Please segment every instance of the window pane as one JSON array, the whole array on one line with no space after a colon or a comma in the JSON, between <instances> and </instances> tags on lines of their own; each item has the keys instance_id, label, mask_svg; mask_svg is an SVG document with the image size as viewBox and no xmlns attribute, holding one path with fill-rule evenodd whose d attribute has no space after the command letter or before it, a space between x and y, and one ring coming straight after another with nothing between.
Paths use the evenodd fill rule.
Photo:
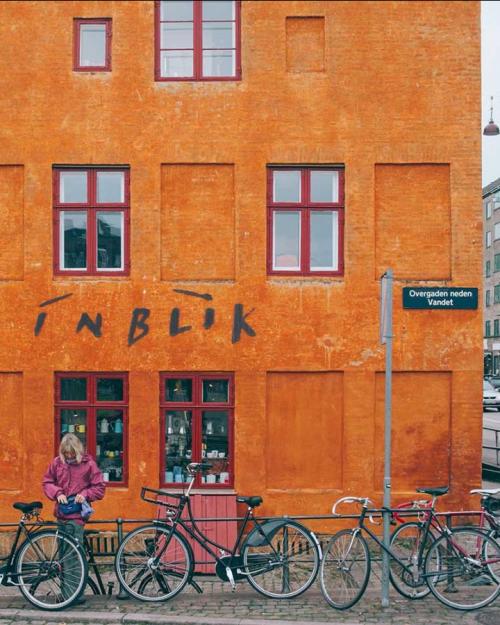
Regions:
<instances>
[{"instance_id":1,"label":"window pane","mask_svg":"<svg viewBox=\"0 0 500 625\"><path fill-rule=\"evenodd\" d=\"M216 76L220 77L229 76L234 76L236 72L235 69L235 54L234 50L203 50L203 76L208 77Z\"/></svg>"},{"instance_id":2,"label":"window pane","mask_svg":"<svg viewBox=\"0 0 500 625\"><path fill-rule=\"evenodd\" d=\"M299 202L301 197L301 171L273 171L273 202Z\"/></svg>"},{"instance_id":3,"label":"window pane","mask_svg":"<svg viewBox=\"0 0 500 625\"><path fill-rule=\"evenodd\" d=\"M495 240L499 238L500 238L500 223L496 223L494 227L494 236Z\"/></svg>"},{"instance_id":4,"label":"window pane","mask_svg":"<svg viewBox=\"0 0 500 625\"><path fill-rule=\"evenodd\" d=\"M87 232L87 214L84 212L72 212L62 211L61 216L60 257L62 269L86 269Z\"/></svg>"},{"instance_id":5,"label":"window pane","mask_svg":"<svg viewBox=\"0 0 500 625\"><path fill-rule=\"evenodd\" d=\"M124 390L123 383L123 379L117 378L97 378L97 401L123 401L124 397L123 390Z\"/></svg>"},{"instance_id":6,"label":"window pane","mask_svg":"<svg viewBox=\"0 0 500 625\"><path fill-rule=\"evenodd\" d=\"M212 465L207 476L203 476L202 481L206 483L225 483L229 482L228 423L228 415L227 411L202 411L202 460Z\"/></svg>"},{"instance_id":7,"label":"window pane","mask_svg":"<svg viewBox=\"0 0 500 625\"><path fill-rule=\"evenodd\" d=\"M193 23L184 22L182 23L165 23L161 24L161 48L182 48L193 49Z\"/></svg>"},{"instance_id":8,"label":"window pane","mask_svg":"<svg viewBox=\"0 0 500 625\"><path fill-rule=\"evenodd\" d=\"M311 202L327 202L329 203L338 202L339 198L338 188L339 184L338 180L339 176L337 171L316 171L312 170L310 174L311 178Z\"/></svg>"},{"instance_id":9,"label":"window pane","mask_svg":"<svg viewBox=\"0 0 500 625\"><path fill-rule=\"evenodd\" d=\"M235 20L235 3L231 0L204 0L202 4L202 20Z\"/></svg>"},{"instance_id":10,"label":"window pane","mask_svg":"<svg viewBox=\"0 0 500 625\"><path fill-rule=\"evenodd\" d=\"M87 414L86 409L61 409L61 437L68 433L75 434L80 440L86 449Z\"/></svg>"},{"instance_id":11,"label":"window pane","mask_svg":"<svg viewBox=\"0 0 500 625\"><path fill-rule=\"evenodd\" d=\"M123 212L97 212L97 269L123 269Z\"/></svg>"},{"instance_id":12,"label":"window pane","mask_svg":"<svg viewBox=\"0 0 500 625\"><path fill-rule=\"evenodd\" d=\"M60 378L60 384L61 394L60 399L63 401L87 401L87 382L86 378L65 378Z\"/></svg>"},{"instance_id":13,"label":"window pane","mask_svg":"<svg viewBox=\"0 0 500 625\"><path fill-rule=\"evenodd\" d=\"M338 216L337 212L323 211L312 211L310 214L310 270L336 270L338 266Z\"/></svg>"},{"instance_id":14,"label":"window pane","mask_svg":"<svg viewBox=\"0 0 500 625\"><path fill-rule=\"evenodd\" d=\"M59 197L61 203L87 203L87 172L60 172L60 190Z\"/></svg>"},{"instance_id":15,"label":"window pane","mask_svg":"<svg viewBox=\"0 0 500 625\"><path fill-rule=\"evenodd\" d=\"M161 51L161 77L193 77L193 51L186 51L172 50L170 51Z\"/></svg>"},{"instance_id":16,"label":"window pane","mask_svg":"<svg viewBox=\"0 0 500 625\"><path fill-rule=\"evenodd\" d=\"M222 402L227 403L229 400L228 391L229 393L229 382L227 379L221 380L209 379L211 380L203 380L203 393L202 402Z\"/></svg>"},{"instance_id":17,"label":"window pane","mask_svg":"<svg viewBox=\"0 0 500 625\"><path fill-rule=\"evenodd\" d=\"M203 48L235 48L234 24L230 22L203 22Z\"/></svg>"},{"instance_id":18,"label":"window pane","mask_svg":"<svg viewBox=\"0 0 500 625\"><path fill-rule=\"evenodd\" d=\"M94 67L101 67L106 65L106 24L80 24L80 58L79 65L85 67L85 66Z\"/></svg>"},{"instance_id":19,"label":"window pane","mask_svg":"<svg viewBox=\"0 0 500 625\"><path fill-rule=\"evenodd\" d=\"M175 402L192 402L192 379L165 379L165 393L166 401Z\"/></svg>"},{"instance_id":20,"label":"window pane","mask_svg":"<svg viewBox=\"0 0 500 625\"><path fill-rule=\"evenodd\" d=\"M300 239L301 233L299 212L288 212L280 211L274 213L273 236L273 269L297 270L300 269Z\"/></svg>"},{"instance_id":21,"label":"window pane","mask_svg":"<svg viewBox=\"0 0 500 625\"><path fill-rule=\"evenodd\" d=\"M168 483L181 483L190 481L190 477L187 471L187 465L193 460L197 460L192 458L192 424L191 411L166 411L165 416L166 420L165 427L165 473L164 480Z\"/></svg>"},{"instance_id":22,"label":"window pane","mask_svg":"<svg viewBox=\"0 0 500 625\"><path fill-rule=\"evenodd\" d=\"M125 180L125 176L124 172L97 172L97 203L123 203L125 200L124 186Z\"/></svg>"},{"instance_id":23,"label":"window pane","mask_svg":"<svg viewBox=\"0 0 500 625\"><path fill-rule=\"evenodd\" d=\"M98 409L96 416L96 457L97 463L103 474L104 481L109 482L119 482L123 480L123 460L124 450L123 439L124 423L123 412L121 409L115 410Z\"/></svg>"},{"instance_id":24,"label":"window pane","mask_svg":"<svg viewBox=\"0 0 500 625\"><path fill-rule=\"evenodd\" d=\"M182 21L186 21L193 20L193 0L162 0L160 7L161 20Z\"/></svg>"}]
</instances>

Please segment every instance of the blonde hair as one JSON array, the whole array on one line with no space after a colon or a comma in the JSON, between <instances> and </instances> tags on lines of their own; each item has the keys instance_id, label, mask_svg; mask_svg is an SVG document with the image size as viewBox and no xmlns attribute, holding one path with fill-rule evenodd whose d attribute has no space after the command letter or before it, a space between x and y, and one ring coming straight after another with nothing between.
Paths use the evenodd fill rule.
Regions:
<instances>
[{"instance_id":1,"label":"blonde hair","mask_svg":"<svg viewBox=\"0 0 500 625\"><path fill-rule=\"evenodd\" d=\"M73 434L69 433L65 434L61 440L59 447L59 457L64 463L65 461L64 453L74 453L76 457L77 462L80 463L84 452L84 448L79 438Z\"/></svg>"}]
</instances>

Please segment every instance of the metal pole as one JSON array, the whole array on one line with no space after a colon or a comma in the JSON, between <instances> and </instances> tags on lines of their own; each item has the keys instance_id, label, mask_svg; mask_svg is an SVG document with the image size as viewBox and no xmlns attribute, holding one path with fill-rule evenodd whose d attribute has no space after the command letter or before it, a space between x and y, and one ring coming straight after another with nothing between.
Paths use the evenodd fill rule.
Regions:
<instances>
[{"instance_id":1,"label":"metal pole","mask_svg":"<svg viewBox=\"0 0 500 625\"><path fill-rule=\"evenodd\" d=\"M391 435L392 413L392 356L393 322L392 318L393 308L393 271L389 268L381 279L386 281L385 288L385 296L383 336L386 347L385 362L385 408L384 431L384 493L383 504L384 508L389 509L391 505ZM382 562L382 584L381 603L383 607L389 607L389 556L384 550ZM390 513L386 510L383 514L383 543L389 549L390 539Z\"/></svg>"}]
</instances>

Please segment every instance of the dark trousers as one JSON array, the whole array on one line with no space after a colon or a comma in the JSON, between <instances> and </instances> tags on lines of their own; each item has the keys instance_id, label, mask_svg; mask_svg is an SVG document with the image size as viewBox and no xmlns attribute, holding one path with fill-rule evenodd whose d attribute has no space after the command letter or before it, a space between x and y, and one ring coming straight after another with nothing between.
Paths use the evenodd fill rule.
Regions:
<instances>
[{"instance_id":1,"label":"dark trousers","mask_svg":"<svg viewBox=\"0 0 500 625\"><path fill-rule=\"evenodd\" d=\"M61 554L62 568L61 593L65 598L70 596L74 591L80 570L78 558L71 552ZM75 540L79 545L83 553L84 535L84 526L79 524L72 520L63 521L58 519L58 527Z\"/></svg>"}]
</instances>

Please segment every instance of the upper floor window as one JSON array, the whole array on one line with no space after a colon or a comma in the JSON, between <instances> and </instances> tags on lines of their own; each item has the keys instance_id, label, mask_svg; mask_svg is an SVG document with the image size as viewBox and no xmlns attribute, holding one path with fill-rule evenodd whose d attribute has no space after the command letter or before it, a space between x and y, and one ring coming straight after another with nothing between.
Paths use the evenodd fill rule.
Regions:
<instances>
[{"instance_id":1,"label":"upper floor window","mask_svg":"<svg viewBox=\"0 0 500 625\"><path fill-rule=\"evenodd\" d=\"M77 18L74 21L74 71L111 71L111 18L105 18L85 19Z\"/></svg>"},{"instance_id":2,"label":"upper floor window","mask_svg":"<svg viewBox=\"0 0 500 625\"><path fill-rule=\"evenodd\" d=\"M486 247L490 247L492 242L492 236L491 231L487 231L486 234Z\"/></svg>"},{"instance_id":3,"label":"upper floor window","mask_svg":"<svg viewBox=\"0 0 500 625\"><path fill-rule=\"evenodd\" d=\"M485 277L490 277L491 275L491 261L487 260L485 264Z\"/></svg>"},{"instance_id":4,"label":"upper floor window","mask_svg":"<svg viewBox=\"0 0 500 625\"><path fill-rule=\"evenodd\" d=\"M500 239L500 222L494 224L494 239L496 240Z\"/></svg>"},{"instance_id":5,"label":"upper floor window","mask_svg":"<svg viewBox=\"0 0 500 625\"><path fill-rule=\"evenodd\" d=\"M233 80L241 78L240 14L240 0L161 0L156 2L155 65L155 80Z\"/></svg>"},{"instance_id":6,"label":"upper floor window","mask_svg":"<svg viewBox=\"0 0 500 625\"><path fill-rule=\"evenodd\" d=\"M268 190L267 194L268 214L268 274L304 275L338 275L343 273L344 174L343 168L327 167L273 167L268 169Z\"/></svg>"},{"instance_id":7,"label":"upper floor window","mask_svg":"<svg viewBox=\"0 0 500 625\"><path fill-rule=\"evenodd\" d=\"M54 168L54 270L56 274L73 275L128 275L130 266L129 259L129 168L72 167Z\"/></svg>"},{"instance_id":8,"label":"upper floor window","mask_svg":"<svg viewBox=\"0 0 500 625\"><path fill-rule=\"evenodd\" d=\"M491 321L486 321L485 324L485 337L491 337Z\"/></svg>"},{"instance_id":9,"label":"upper floor window","mask_svg":"<svg viewBox=\"0 0 500 625\"><path fill-rule=\"evenodd\" d=\"M486 212L486 219L487 219L491 218L492 212L492 208L493 202L487 200L485 204Z\"/></svg>"},{"instance_id":10,"label":"upper floor window","mask_svg":"<svg viewBox=\"0 0 500 625\"><path fill-rule=\"evenodd\" d=\"M486 291L486 305L488 308L491 304L491 291L492 290L488 289Z\"/></svg>"}]
</instances>

